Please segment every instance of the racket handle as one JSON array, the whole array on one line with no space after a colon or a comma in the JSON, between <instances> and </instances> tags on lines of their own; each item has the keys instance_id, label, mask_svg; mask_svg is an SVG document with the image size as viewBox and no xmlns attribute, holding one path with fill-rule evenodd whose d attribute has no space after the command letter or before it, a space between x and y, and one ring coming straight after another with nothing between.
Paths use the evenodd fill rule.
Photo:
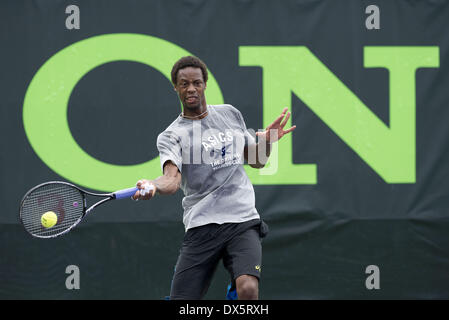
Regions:
<instances>
[{"instance_id":1,"label":"racket handle","mask_svg":"<svg viewBox=\"0 0 449 320\"><path fill-rule=\"evenodd\" d=\"M115 199L121 199L128 198L132 196L133 196L138 189L137 187L132 187L134 188L130 188L117 191L113 193L115 197Z\"/></svg>"}]
</instances>

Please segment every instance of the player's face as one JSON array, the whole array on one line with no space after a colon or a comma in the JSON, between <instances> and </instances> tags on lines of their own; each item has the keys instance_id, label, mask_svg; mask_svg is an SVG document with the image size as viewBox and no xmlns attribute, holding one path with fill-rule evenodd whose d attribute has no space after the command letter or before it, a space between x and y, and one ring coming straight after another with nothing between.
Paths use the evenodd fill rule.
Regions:
<instances>
[{"instance_id":1,"label":"player's face","mask_svg":"<svg viewBox=\"0 0 449 320\"><path fill-rule=\"evenodd\" d=\"M205 108L206 104L204 92L206 88L206 83L204 82L202 73L200 68L190 67L186 67L178 71L177 78L177 83L175 88L182 103L185 109L192 111L200 109L203 104Z\"/></svg>"}]
</instances>

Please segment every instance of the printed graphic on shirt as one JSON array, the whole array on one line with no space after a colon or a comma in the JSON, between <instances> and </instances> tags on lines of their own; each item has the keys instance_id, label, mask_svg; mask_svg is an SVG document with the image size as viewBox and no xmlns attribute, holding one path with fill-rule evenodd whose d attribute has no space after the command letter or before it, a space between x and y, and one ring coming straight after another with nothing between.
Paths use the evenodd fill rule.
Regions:
<instances>
[{"instance_id":1,"label":"printed graphic on shirt","mask_svg":"<svg viewBox=\"0 0 449 320\"><path fill-rule=\"evenodd\" d=\"M211 165L213 170L221 169L222 168L240 164L242 163L242 157L241 153L243 149L239 144L239 140L242 140L239 135L236 136L236 132L231 130L226 130L225 132L217 131L205 135L202 141L203 155L203 160L207 163Z\"/></svg>"}]
</instances>

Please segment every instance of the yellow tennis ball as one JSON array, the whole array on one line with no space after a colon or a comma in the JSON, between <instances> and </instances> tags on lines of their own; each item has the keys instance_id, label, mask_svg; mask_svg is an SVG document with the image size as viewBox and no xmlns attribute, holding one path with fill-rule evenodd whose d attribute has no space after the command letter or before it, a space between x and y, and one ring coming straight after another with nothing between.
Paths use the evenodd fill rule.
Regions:
<instances>
[{"instance_id":1,"label":"yellow tennis ball","mask_svg":"<svg viewBox=\"0 0 449 320\"><path fill-rule=\"evenodd\" d=\"M50 228L54 226L57 222L57 215L52 211L47 211L49 212L45 212L41 217L41 224L46 228Z\"/></svg>"}]
</instances>

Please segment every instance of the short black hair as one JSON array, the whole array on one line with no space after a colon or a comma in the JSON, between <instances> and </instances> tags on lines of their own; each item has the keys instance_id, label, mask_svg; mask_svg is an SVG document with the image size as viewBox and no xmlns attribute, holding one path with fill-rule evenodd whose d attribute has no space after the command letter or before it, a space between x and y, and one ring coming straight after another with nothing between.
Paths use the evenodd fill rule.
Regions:
<instances>
[{"instance_id":1,"label":"short black hair","mask_svg":"<svg viewBox=\"0 0 449 320\"><path fill-rule=\"evenodd\" d=\"M171 72L171 80L174 86L175 85L177 84L177 75L179 70L188 67L193 67L200 68L202 72L204 82L207 83L208 77L207 67L205 63L200 59L196 57L192 56L185 56L178 60L174 65Z\"/></svg>"}]
</instances>

